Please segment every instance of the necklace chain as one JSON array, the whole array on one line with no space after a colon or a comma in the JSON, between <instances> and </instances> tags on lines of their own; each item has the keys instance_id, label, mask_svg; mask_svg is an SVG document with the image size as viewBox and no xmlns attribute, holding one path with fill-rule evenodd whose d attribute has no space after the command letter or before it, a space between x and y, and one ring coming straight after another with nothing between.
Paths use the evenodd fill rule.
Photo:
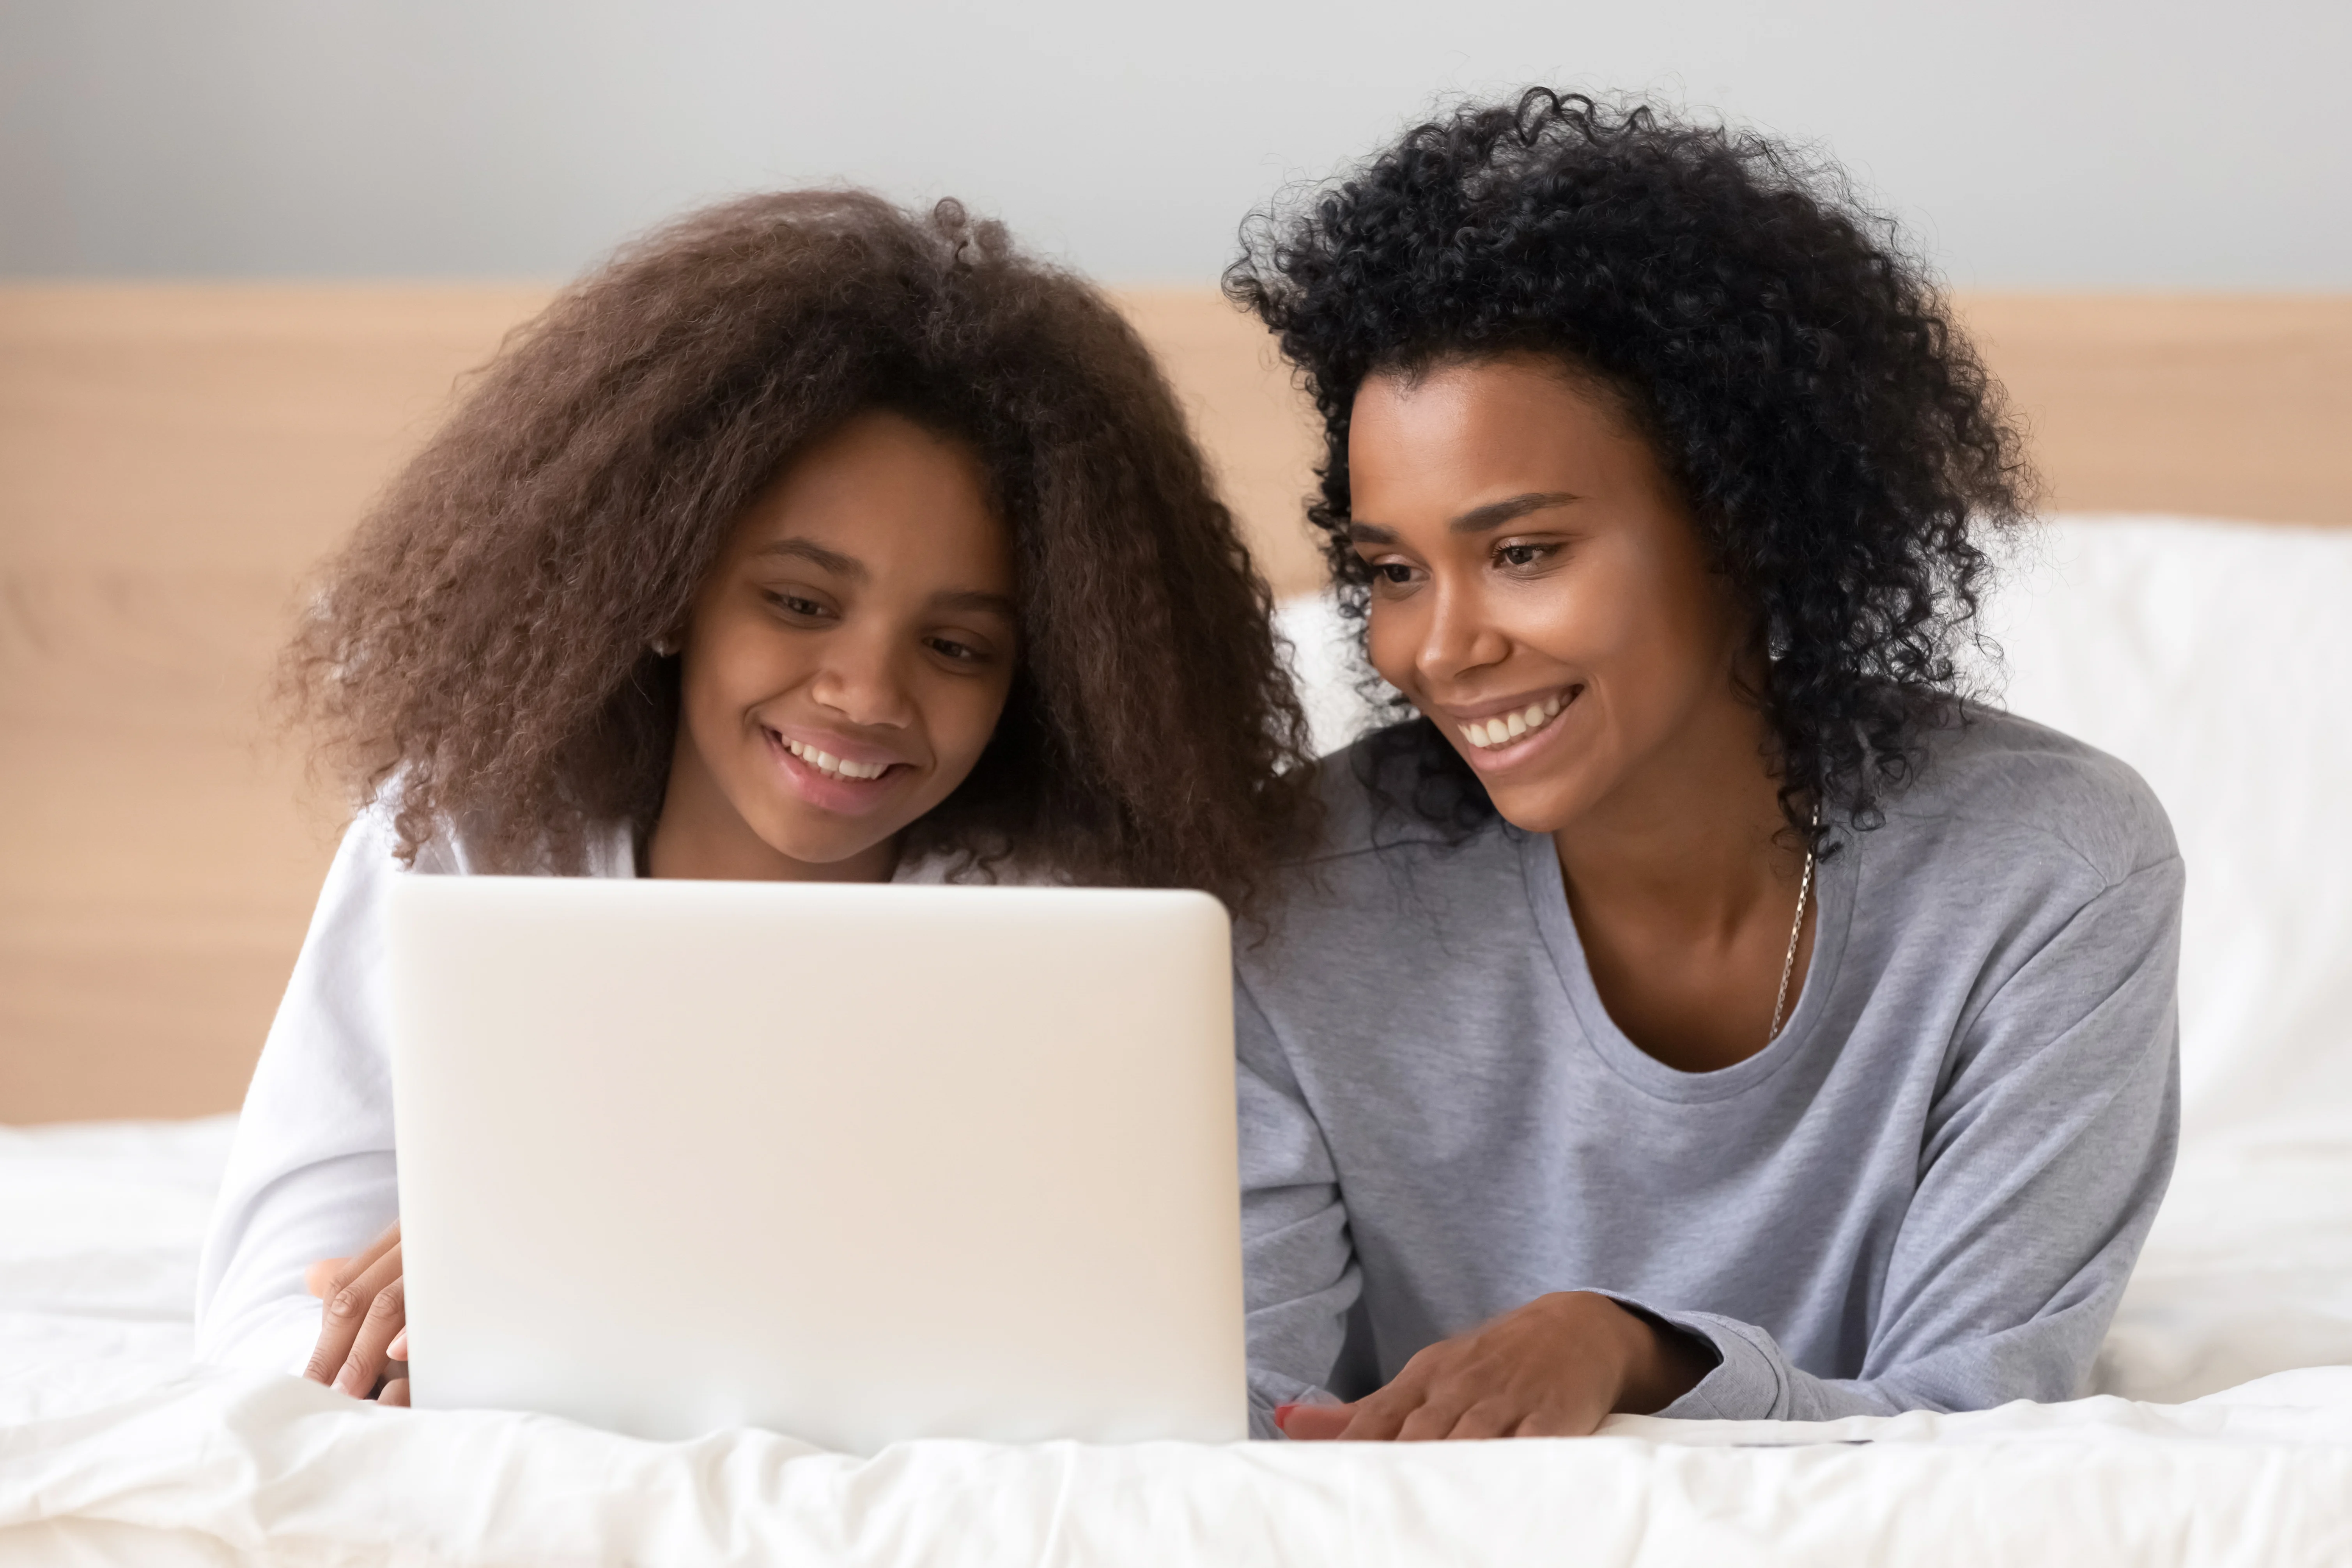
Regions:
<instances>
[{"instance_id":1,"label":"necklace chain","mask_svg":"<svg viewBox=\"0 0 2352 1568\"><path fill-rule=\"evenodd\" d=\"M1792 976L1815 867L1815 851L1809 846L1800 888L1800 894L1787 947L1767 1044L1778 1037L1785 1017L1789 986ZM1813 827L1818 830L1820 816L1818 805L1813 813Z\"/></svg>"}]
</instances>

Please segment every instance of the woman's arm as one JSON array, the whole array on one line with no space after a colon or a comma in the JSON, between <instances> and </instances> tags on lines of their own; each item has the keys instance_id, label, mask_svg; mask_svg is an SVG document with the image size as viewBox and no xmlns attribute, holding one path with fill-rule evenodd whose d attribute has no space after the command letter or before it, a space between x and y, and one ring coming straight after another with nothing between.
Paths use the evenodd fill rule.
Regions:
<instances>
[{"instance_id":1,"label":"woman's arm","mask_svg":"<svg viewBox=\"0 0 2352 1568\"><path fill-rule=\"evenodd\" d=\"M2176 984L2182 865L2173 857L2133 873L2093 898L1965 1020L1926 1130L1915 1190L1870 1313L1864 1365L1857 1378L1822 1378L1797 1368L1766 1329L1678 1304L1578 1291L1546 1297L1422 1351L1389 1386L1351 1406L1310 1412L1293 1435L1381 1437L1588 1432L1612 1408L1681 1417L1812 1420L1923 1409L1948 1411L2078 1397L2169 1177L2179 1125ZM1675 1330L1713 1349L1717 1364L1703 1371Z\"/></svg>"},{"instance_id":2,"label":"woman's arm","mask_svg":"<svg viewBox=\"0 0 2352 1568\"><path fill-rule=\"evenodd\" d=\"M1360 1280L1333 1161L1274 1032L1241 975L1234 985L1247 1337L1253 1431L1259 1436L1278 1436L1274 1411L1304 1399L1326 1398L1322 1387L1345 1342L1345 1319L1359 1292Z\"/></svg>"},{"instance_id":3,"label":"woman's arm","mask_svg":"<svg viewBox=\"0 0 2352 1568\"><path fill-rule=\"evenodd\" d=\"M1717 1317L1652 1307L1663 1320L1711 1340L1723 1363L1662 1415L1821 1420L1847 1415L1983 1408L2015 1399L2053 1401L2078 1397L2171 1174L2179 1122L2177 981L2182 864L2174 857L2137 870L2095 897L1999 987L1965 1027L1926 1131L1916 1190L1892 1249L1860 1377L1823 1380L1796 1369L1762 1329Z\"/></svg>"},{"instance_id":4,"label":"woman's arm","mask_svg":"<svg viewBox=\"0 0 2352 1568\"><path fill-rule=\"evenodd\" d=\"M202 1256L196 1309L198 1354L209 1360L299 1373L310 1363L320 1328L320 1302L306 1289L305 1270L320 1258L357 1255L394 1219L397 1205L386 1028L387 1005L381 910L384 888L400 871L382 812L371 810L350 827L325 880L316 911L251 1082Z\"/></svg>"}]
</instances>

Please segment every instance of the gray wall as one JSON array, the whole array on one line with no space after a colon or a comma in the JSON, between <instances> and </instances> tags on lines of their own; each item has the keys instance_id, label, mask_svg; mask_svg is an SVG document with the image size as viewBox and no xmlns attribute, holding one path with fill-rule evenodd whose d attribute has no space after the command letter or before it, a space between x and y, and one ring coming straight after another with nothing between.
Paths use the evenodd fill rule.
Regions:
<instances>
[{"instance_id":1,"label":"gray wall","mask_svg":"<svg viewBox=\"0 0 2352 1568\"><path fill-rule=\"evenodd\" d=\"M1148 5L1095 0L634 3L629 0L0 0L0 274L26 275L546 276L576 271L632 230L700 198L746 188L846 179L913 199L951 193L1007 219L1029 240L1117 283L1205 282L1227 258L1237 218L1277 187L1367 151L1443 95L1545 81L1636 89L1828 146L1963 287L2352 288L2352 142L2339 120L2352 21L2347 0L1976 0L1931 5L1876 0L1198 0Z\"/></svg>"}]
</instances>

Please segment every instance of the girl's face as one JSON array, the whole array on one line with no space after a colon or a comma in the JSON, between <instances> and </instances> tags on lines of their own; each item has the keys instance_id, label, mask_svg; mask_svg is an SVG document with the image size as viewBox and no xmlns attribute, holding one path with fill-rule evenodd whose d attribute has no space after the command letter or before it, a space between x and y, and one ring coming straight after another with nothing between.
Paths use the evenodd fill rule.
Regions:
<instances>
[{"instance_id":1,"label":"girl's face","mask_svg":"<svg viewBox=\"0 0 2352 1568\"><path fill-rule=\"evenodd\" d=\"M971 449L891 413L872 411L855 416L804 452L745 512L697 598L681 649L682 717L667 795L652 848L657 875L884 879L896 860L895 837L961 784L985 749L1007 699L1017 653L1013 563L1009 530L988 499L984 472Z\"/></svg>"},{"instance_id":2,"label":"girl's face","mask_svg":"<svg viewBox=\"0 0 2352 1568\"><path fill-rule=\"evenodd\" d=\"M1696 529L1649 449L1602 396L1538 356L1517 355L1440 368L1415 381L1387 374L1369 378L1354 401L1349 447L1353 543L1373 575L1368 640L1374 667L1431 720L1478 774L1504 818L1529 831L1558 832L1604 803L1628 801L1670 775L1692 734L1727 721L1753 730L1754 713L1739 704L1733 678L1748 638L1726 583L1709 569Z\"/></svg>"}]
</instances>

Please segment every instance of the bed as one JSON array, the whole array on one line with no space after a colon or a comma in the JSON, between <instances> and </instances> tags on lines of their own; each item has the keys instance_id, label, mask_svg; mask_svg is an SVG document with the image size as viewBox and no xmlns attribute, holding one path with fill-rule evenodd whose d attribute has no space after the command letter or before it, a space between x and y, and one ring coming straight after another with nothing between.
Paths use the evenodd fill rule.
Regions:
<instances>
[{"instance_id":1,"label":"bed","mask_svg":"<svg viewBox=\"0 0 2352 1568\"><path fill-rule=\"evenodd\" d=\"M1864 1563L2341 1564L2352 1561L2352 531L2138 517L2060 518L2021 542L1988 617L2007 672L1979 659L1974 677L2020 711L2078 733L2137 765L2168 806L2190 868L2183 979L2184 1148L2174 1186L2101 1356L2090 1396L2069 1404L1806 1425L1613 1419L1595 1439L1390 1448L911 1443L862 1461L750 1430L663 1446L517 1414L378 1411L297 1381L191 1365L188 1308L196 1243L233 1120L115 1121L0 1129L0 1563ZM1327 737L1356 721L1329 606L1308 596L1287 605L1284 622Z\"/></svg>"}]
</instances>

